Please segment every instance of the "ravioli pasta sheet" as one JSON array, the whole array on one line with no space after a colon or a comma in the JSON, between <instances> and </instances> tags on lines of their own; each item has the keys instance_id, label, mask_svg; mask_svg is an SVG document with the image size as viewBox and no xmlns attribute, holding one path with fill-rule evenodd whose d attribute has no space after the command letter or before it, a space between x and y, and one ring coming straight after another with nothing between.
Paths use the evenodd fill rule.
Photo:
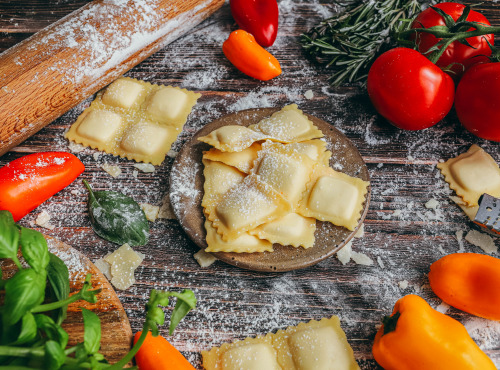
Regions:
<instances>
[{"instance_id":1,"label":"ravioli pasta sheet","mask_svg":"<svg viewBox=\"0 0 500 370\"><path fill-rule=\"evenodd\" d=\"M214 148L208 151L204 152L203 158L208 159L214 161L220 162L233 167L244 173L248 174L252 168L254 163L258 156L258 153L261 149L261 144L255 143L249 147L240 151L236 152L224 152Z\"/></svg>"},{"instance_id":2,"label":"ravioli pasta sheet","mask_svg":"<svg viewBox=\"0 0 500 370\"><path fill-rule=\"evenodd\" d=\"M98 93L95 100L91 104L78 118L65 135L68 139L80 144L126 158L158 165L163 161L172 144L180 133L187 118L197 100L201 95L187 90L171 86L155 85L142 81L130 78L122 77L113 82L104 90Z\"/></svg>"},{"instance_id":3,"label":"ravioli pasta sheet","mask_svg":"<svg viewBox=\"0 0 500 370\"><path fill-rule=\"evenodd\" d=\"M471 207L477 206L479 198L482 194L486 193L495 197L500 197L500 168L492 157L481 148L475 144L470 147L468 151L443 163L437 165L450 187L464 202L466 206Z\"/></svg>"},{"instance_id":4,"label":"ravioli pasta sheet","mask_svg":"<svg viewBox=\"0 0 500 370\"><path fill-rule=\"evenodd\" d=\"M202 351L204 369L209 370L221 369L226 370L265 370L269 369L284 370L358 370L359 368L354 358L353 352L341 327L339 318L334 316L329 319L325 318L319 321L312 321L279 331L275 334L269 334L232 343L226 343L219 347L213 348L209 351Z\"/></svg>"},{"instance_id":5,"label":"ravioli pasta sheet","mask_svg":"<svg viewBox=\"0 0 500 370\"><path fill-rule=\"evenodd\" d=\"M262 144L262 149L266 151L276 151L290 155L299 154L308 156L312 160L320 163L328 167L332 153L326 149L327 145L325 141L318 139L314 139L301 142L292 143L286 144L279 143L277 142L267 141Z\"/></svg>"}]
</instances>

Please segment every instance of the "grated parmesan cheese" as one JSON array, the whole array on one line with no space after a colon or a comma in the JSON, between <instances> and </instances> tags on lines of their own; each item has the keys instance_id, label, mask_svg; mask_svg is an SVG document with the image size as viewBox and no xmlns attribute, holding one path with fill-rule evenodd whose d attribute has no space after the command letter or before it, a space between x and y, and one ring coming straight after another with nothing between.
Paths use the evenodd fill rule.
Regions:
<instances>
[{"instance_id":1,"label":"grated parmesan cheese","mask_svg":"<svg viewBox=\"0 0 500 370\"><path fill-rule=\"evenodd\" d=\"M151 173L155 172L155 166L149 163L135 163L134 166L137 169L145 173Z\"/></svg>"},{"instance_id":2,"label":"grated parmesan cheese","mask_svg":"<svg viewBox=\"0 0 500 370\"><path fill-rule=\"evenodd\" d=\"M201 250L199 251L193 255L197 262L199 263L200 267L205 268L211 266L217 259L210 253L203 251L205 250Z\"/></svg>"},{"instance_id":3,"label":"grated parmesan cheese","mask_svg":"<svg viewBox=\"0 0 500 370\"><path fill-rule=\"evenodd\" d=\"M140 206L143 211L145 215L147 220L151 222L155 222L158 217L160 209L160 207L159 206L155 206L147 203L141 203Z\"/></svg>"},{"instance_id":4,"label":"grated parmesan cheese","mask_svg":"<svg viewBox=\"0 0 500 370\"><path fill-rule=\"evenodd\" d=\"M465 240L472 244L481 248L485 252L491 254L496 254L498 251L498 247L496 246L492 237L484 233L482 233L476 230L472 229L467 234L465 237Z\"/></svg>"},{"instance_id":5,"label":"grated parmesan cheese","mask_svg":"<svg viewBox=\"0 0 500 370\"><path fill-rule=\"evenodd\" d=\"M110 265L110 271L111 283L116 289L123 290L127 289L135 283L134 271L141 264L145 256L136 252L127 244L124 244L112 253L103 258L105 262Z\"/></svg>"},{"instance_id":6,"label":"grated parmesan cheese","mask_svg":"<svg viewBox=\"0 0 500 370\"><path fill-rule=\"evenodd\" d=\"M49 213L44 210L38 215L35 221L35 224L39 226L47 229L52 230L56 227L50 223L50 221L51 217Z\"/></svg>"},{"instance_id":7,"label":"grated parmesan cheese","mask_svg":"<svg viewBox=\"0 0 500 370\"><path fill-rule=\"evenodd\" d=\"M122 172L119 166L113 165L107 164L109 163L105 163L101 165L101 168L110 175L115 178L119 177L120 176Z\"/></svg>"}]
</instances>

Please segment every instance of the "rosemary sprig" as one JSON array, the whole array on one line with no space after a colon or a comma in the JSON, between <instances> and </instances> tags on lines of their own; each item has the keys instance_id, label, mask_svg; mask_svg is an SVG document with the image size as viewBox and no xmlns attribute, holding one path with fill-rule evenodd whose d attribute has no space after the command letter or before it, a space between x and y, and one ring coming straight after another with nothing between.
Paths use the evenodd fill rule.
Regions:
<instances>
[{"instance_id":1,"label":"rosemary sprig","mask_svg":"<svg viewBox=\"0 0 500 370\"><path fill-rule=\"evenodd\" d=\"M376 57L393 46L394 42L390 35L401 32L409 28L412 18L422 10L421 2L414 0L371 0L369 1L357 1L349 3L344 13L325 20L301 36L301 43L306 52L317 61L332 69L331 84L337 86L343 83L365 82L370 67Z\"/></svg>"}]
</instances>

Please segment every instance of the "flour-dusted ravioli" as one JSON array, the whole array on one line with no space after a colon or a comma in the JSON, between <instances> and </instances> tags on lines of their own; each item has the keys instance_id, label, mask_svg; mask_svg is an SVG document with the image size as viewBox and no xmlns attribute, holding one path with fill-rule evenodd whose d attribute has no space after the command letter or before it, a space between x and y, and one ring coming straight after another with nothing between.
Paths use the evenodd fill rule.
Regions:
<instances>
[{"instance_id":1,"label":"flour-dusted ravioli","mask_svg":"<svg viewBox=\"0 0 500 370\"><path fill-rule=\"evenodd\" d=\"M305 155L309 157L312 161L318 162L324 165L328 166L332 153L327 150L327 145L325 141L318 139L314 139L301 142L285 144L277 142L269 141L264 142L261 149L268 151L278 150L280 152L290 154L296 154Z\"/></svg>"},{"instance_id":2,"label":"flour-dusted ravioli","mask_svg":"<svg viewBox=\"0 0 500 370\"><path fill-rule=\"evenodd\" d=\"M243 181L245 175L235 168L219 162L204 159L202 160L204 167L204 195L202 201L202 206L208 214L212 213L219 201L222 195L226 193L230 189Z\"/></svg>"},{"instance_id":3,"label":"flour-dusted ravioli","mask_svg":"<svg viewBox=\"0 0 500 370\"><path fill-rule=\"evenodd\" d=\"M276 141L287 143L304 141L323 137L323 134L304 113L300 110L296 104L291 104L274 113L269 117L262 120L256 124L248 126L249 128L257 132L259 132L272 138Z\"/></svg>"},{"instance_id":4,"label":"flour-dusted ravioli","mask_svg":"<svg viewBox=\"0 0 500 370\"><path fill-rule=\"evenodd\" d=\"M485 193L495 197L500 197L500 170L498 165L492 157L481 148L475 144L470 147L468 151L443 163L437 165L451 189L455 190L456 194L463 199L468 206L476 206L481 195Z\"/></svg>"},{"instance_id":5,"label":"flour-dusted ravioli","mask_svg":"<svg viewBox=\"0 0 500 370\"><path fill-rule=\"evenodd\" d=\"M259 176L260 180L264 181L273 187L278 192L284 196L291 204L294 209L297 206L300 199L310 178L310 175L315 162L305 155L289 154L285 151L280 150L281 146L279 149L271 151L262 150L257 159L252 172Z\"/></svg>"},{"instance_id":6,"label":"flour-dusted ravioli","mask_svg":"<svg viewBox=\"0 0 500 370\"><path fill-rule=\"evenodd\" d=\"M255 161L257 159L258 153L261 149L261 144L255 143L249 147L241 151L235 152L224 152L214 148L208 151L204 152L203 158L213 161L221 162L225 164L236 168L240 171L244 173L248 174L252 168Z\"/></svg>"},{"instance_id":7,"label":"flour-dusted ravioli","mask_svg":"<svg viewBox=\"0 0 500 370\"><path fill-rule=\"evenodd\" d=\"M259 180L257 175L249 175L239 184L232 188L222 196L214 211L208 215L209 220L212 221L214 226L225 241L233 240L244 233L264 223L269 222L285 215L291 211L291 206L289 202L269 185Z\"/></svg>"},{"instance_id":8,"label":"flour-dusted ravioli","mask_svg":"<svg viewBox=\"0 0 500 370\"><path fill-rule=\"evenodd\" d=\"M456 204L460 207L467 217L472 221L474 221L476 216L479 209L479 205L469 206L463 201L463 199L457 196L450 196L449 198Z\"/></svg>"},{"instance_id":9,"label":"flour-dusted ravioli","mask_svg":"<svg viewBox=\"0 0 500 370\"><path fill-rule=\"evenodd\" d=\"M325 318L319 321L311 321L307 323L301 323L294 327L289 327L285 330L279 330L276 334L272 333L254 338L249 338L231 343L225 343L208 351L202 351L204 370L213 370L217 369L230 370L360 370L355 360L353 352L341 327L338 317L334 316L328 319Z\"/></svg>"},{"instance_id":10,"label":"flour-dusted ravioli","mask_svg":"<svg viewBox=\"0 0 500 370\"><path fill-rule=\"evenodd\" d=\"M264 251L272 252L273 248L272 243L266 240L260 239L257 237L248 233L244 233L233 240L229 241L224 241L221 236L212 225L211 221L207 220L205 222L205 227L207 234L206 239L208 247L204 250L207 252L224 252L245 253L266 252Z\"/></svg>"},{"instance_id":11,"label":"flour-dusted ravioli","mask_svg":"<svg viewBox=\"0 0 500 370\"><path fill-rule=\"evenodd\" d=\"M289 213L283 217L261 225L249 232L250 235L254 235L261 239L265 239L273 243L277 243L283 245L290 245L296 247L300 246L307 249L313 246L315 239L314 235L316 228L316 221L314 218L304 217L295 213Z\"/></svg>"},{"instance_id":12,"label":"flour-dusted ravioli","mask_svg":"<svg viewBox=\"0 0 500 370\"><path fill-rule=\"evenodd\" d=\"M130 78L122 77L113 82L105 89L99 92L93 102L78 118L65 135L69 140L115 155L138 161L147 162L157 165L163 161L172 144L177 138L182 129L193 106L201 95L187 90L175 87L155 85L142 81Z\"/></svg>"},{"instance_id":13,"label":"flour-dusted ravioli","mask_svg":"<svg viewBox=\"0 0 500 370\"><path fill-rule=\"evenodd\" d=\"M259 336L255 338L247 338L242 341L238 341L231 343L224 343L219 347L215 347L208 351L202 351L203 367L207 370L213 370L217 369L226 370L283 370L277 360L277 352L273 345L272 333L265 336Z\"/></svg>"},{"instance_id":14,"label":"flour-dusted ravioli","mask_svg":"<svg viewBox=\"0 0 500 370\"><path fill-rule=\"evenodd\" d=\"M340 321L337 316L333 316L329 319L325 318L319 321L311 321L308 323L301 323L297 326L278 331L273 337L273 345L278 351L278 361L283 369L292 370L358 370L359 367L354 358L353 351L348 342L345 334L340 326Z\"/></svg>"},{"instance_id":15,"label":"flour-dusted ravioli","mask_svg":"<svg viewBox=\"0 0 500 370\"><path fill-rule=\"evenodd\" d=\"M130 78L119 78L108 86L102 95L101 99L104 104L111 106L128 109L135 105L139 104L144 99L145 91L147 90L145 85L134 79Z\"/></svg>"},{"instance_id":16,"label":"flour-dusted ravioli","mask_svg":"<svg viewBox=\"0 0 500 370\"><path fill-rule=\"evenodd\" d=\"M314 168L310 181L307 185L306 190L301 198L297 212L307 217L313 217L319 220L330 222L338 226L342 226L352 231L356 227L361 216L361 212L369 183L358 178L349 176L343 173L336 171L329 167L318 165Z\"/></svg>"},{"instance_id":17,"label":"flour-dusted ravioli","mask_svg":"<svg viewBox=\"0 0 500 370\"><path fill-rule=\"evenodd\" d=\"M208 144L223 152L239 152L249 147L255 142L268 139L269 137L261 133L252 130L243 126L233 125L229 125L218 128L207 135L197 139Z\"/></svg>"}]
</instances>

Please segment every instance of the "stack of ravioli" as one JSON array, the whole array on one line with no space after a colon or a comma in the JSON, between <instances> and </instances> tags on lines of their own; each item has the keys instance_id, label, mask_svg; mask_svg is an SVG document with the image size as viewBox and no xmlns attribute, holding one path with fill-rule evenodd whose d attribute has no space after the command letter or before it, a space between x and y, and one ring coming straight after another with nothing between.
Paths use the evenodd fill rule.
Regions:
<instances>
[{"instance_id":1,"label":"stack of ravioli","mask_svg":"<svg viewBox=\"0 0 500 370\"><path fill-rule=\"evenodd\" d=\"M326 221L353 231L358 224L369 183L358 178L336 171L329 167L330 152L326 149L326 142L321 139L324 135L296 105L292 104L249 127L234 125L224 126L198 139L214 147L203 154L205 184L202 205L206 219L205 224L207 235L208 252L226 252L247 253L273 251L273 244L306 248L312 248L315 240L316 220Z\"/></svg>"}]
</instances>

